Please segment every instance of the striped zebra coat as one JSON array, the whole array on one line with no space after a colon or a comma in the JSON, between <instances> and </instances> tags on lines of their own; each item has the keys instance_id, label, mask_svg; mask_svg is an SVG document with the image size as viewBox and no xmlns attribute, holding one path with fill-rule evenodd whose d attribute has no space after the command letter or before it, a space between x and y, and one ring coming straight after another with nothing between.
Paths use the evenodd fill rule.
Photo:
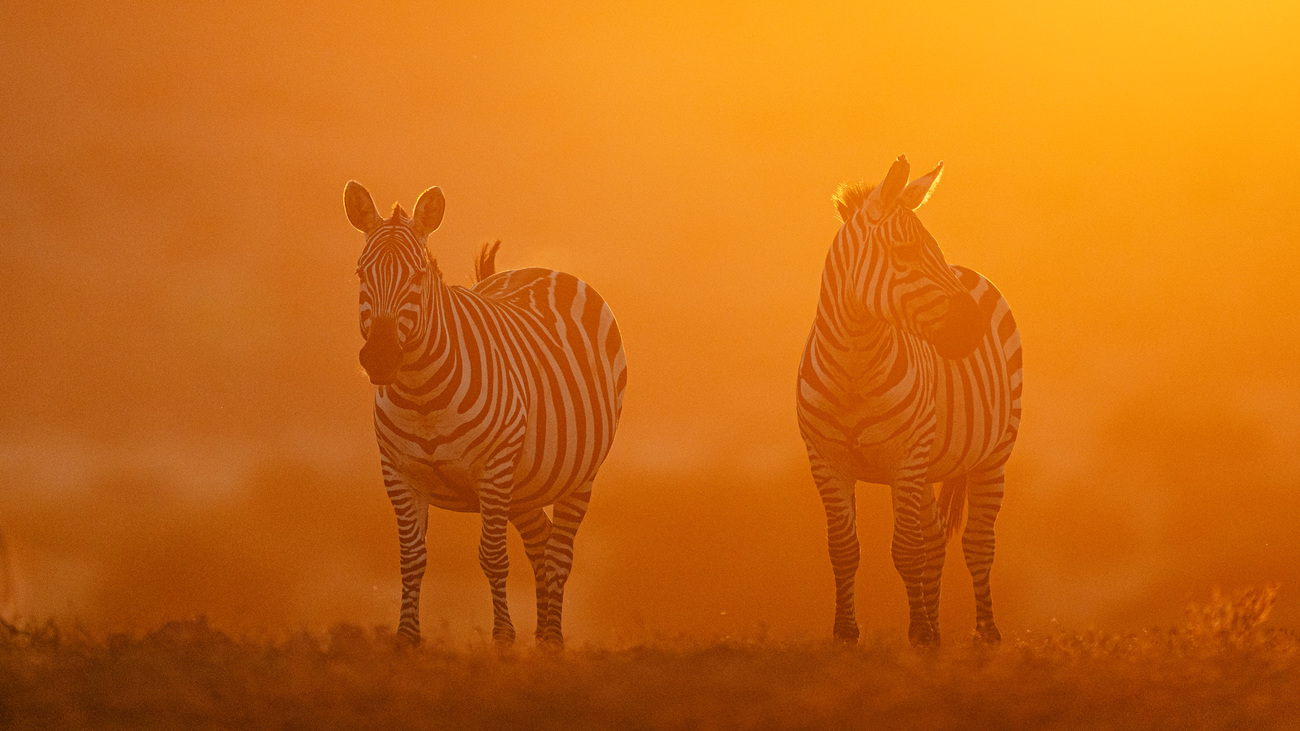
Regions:
<instances>
[{"instance_id":1,"label":"striped zebra coat","mask_svg":"<svg viewBox=\"0 0 1300 731\"><path fill-rule=\"evenodd\" d=\"M947 537L957 533L966 503L970 511L961 543L976 593L976 638L992 644L1001 640L992 613L989 578L994 552L994 523L1003 499L1004 467L1014 445L1020 423L1022 379L1019 334L1007 303L989 281L972 270L950 265L913 211L927 200L941 175L942 165L908 185L909 164L900 156L879 186L844 185L835 198L843 224L826 259L817 311L798 372L797 413L815 481L827 515L829 553L836 585L835 638L856 642L854 582L860 559L856 525L856 481L889 484L895 516L891 555L906 588L910 615L909 639L918 646L937 645L939 588ZM937 502L931 485L943 482Z\"/></svg>"},{"instance_id":2,"label":"striped zebra coat","mask_svg":"<svg viewBox=\"0 0 1300 731\"><path fill-rule=\"evenodd\" d=\"M536 579L538 643L562 647L561 616L563 593L572 563L574 537L587 509L594 479L611 446L619 418L626 382L625 358L615 317L598 293L575 276L538 267L493 274L496 246L485 246L476 266L477 283L472 289L445 285L435 262L426 254L425 238L440 225L445 204L441 190L433 187L421 195L411 218L397 205L388 220L380 217L367 190L351 181L344 192L349 221L367 237L357 270L360 280L361 363L375 387L374 419L385 487L397 515L401 558L402 596L398 634L419 641L419 592L426 564L426 525L429 506L481 514L480 563L490 585L494 609L493 638L500 644L512 644L515 634L506 603L507 523L513 523L521 536ZM542 508L554 506L550 518Z\"/></svg>"}]
</instances>

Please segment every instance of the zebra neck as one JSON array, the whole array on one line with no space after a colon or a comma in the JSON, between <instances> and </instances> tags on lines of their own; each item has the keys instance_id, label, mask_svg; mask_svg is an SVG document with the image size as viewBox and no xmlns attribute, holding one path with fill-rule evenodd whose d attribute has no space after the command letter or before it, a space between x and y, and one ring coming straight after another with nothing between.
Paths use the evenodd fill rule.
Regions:
<instances>
[{"instance_id":1,"label":"zebra neck","mask_svg":"<svg viewBox=\"0 0 1300 731\"><path fill-rule=\"evenodd\" d=\"M872 383L888 381L899 357L904 355L905 349L900 347L901 331L884 321L869 317L849 318L841 310L838 317L824 317L820 311L813 331L824 358L834 363L836 371L861 388Z\"/></svg>"},{"instance_id":2,"label":"zebra neck","mask_svg":"<svg viewBox=\"0 0 1300 731\"><path fill-rule=\"evenodd\" d=\"M886 383L905 349L899 346L903 333L891 324L869 313L861 303L870 295L868 286L851 273L862 270L863 265L855 259L861 252L860 246L841 237L828 255L813 332L823 356L833 363L833 370L858 388Z\"/></svg>"},{"instance_id":3,"label":"zebra neck","mask_svg":"<svg viewBox=\"0 0 1300 731\"><path fill-rule=\"evenodd\" d=\"M442 280L441 276L434 274L431 278L435 286L425 288L421 305L422 318L418 323L418 338L409 353L395 385L404 398L413 402L422 403L439 399L446 390L455 388L458 380L453 376L460 371L460 345L457 341L457 322L455 301L450 289Z\"/></svg>"}]
</instances>

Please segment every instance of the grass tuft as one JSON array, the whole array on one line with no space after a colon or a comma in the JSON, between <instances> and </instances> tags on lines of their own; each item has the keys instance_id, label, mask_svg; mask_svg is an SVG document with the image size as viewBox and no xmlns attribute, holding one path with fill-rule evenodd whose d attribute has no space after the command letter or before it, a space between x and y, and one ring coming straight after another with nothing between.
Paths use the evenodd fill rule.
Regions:
<instances>
[{"instance_id":1,"label":"grass tuft","mask_svg":"<svg viewBox=\"0 0 1300 731\"><path fill-rule=\"evenodd\" d=\"M1208 603L1190 606L1184 626L1133 633L1090 631L1011 632L998 651L950 638L939 653L916 653L895 633L867 635L855 649L824 642L781 642L766 638L709 642L679 638L621 647L579 647L558 655L533 650L527 643L508 653L497 653L487 641L459 647L447 637L430 637L417 649L398 641L390 629L339 625L324 633L295 632L276 638L239 637L214 628L203 618L170 622L150 632L96 636L51 622L0 625L0 727L195 728L783 728L848 727L899 728L1230 728L1283 726L1300 716L1300 640L1294 631L1263 626L1278 590L1272 586L1225 594L1215 591Z\"/></svg>"}]
</instances>

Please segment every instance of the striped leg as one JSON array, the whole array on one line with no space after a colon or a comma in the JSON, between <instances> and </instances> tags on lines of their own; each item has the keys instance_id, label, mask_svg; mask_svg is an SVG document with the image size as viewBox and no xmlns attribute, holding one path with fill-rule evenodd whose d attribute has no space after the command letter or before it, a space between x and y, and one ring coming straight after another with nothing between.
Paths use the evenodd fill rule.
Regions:
<instances>
[{"instance_id":1,"label":"striped leg","mask_svg":"<svg viewBox=\"0 0 1300 731\"><path fill-rule=\"evenodd\" d=\"M1004 472L1002 464L988 471L972 473L968 479L969 518L963 533L962 544L966 562L973 579L976 603L976 639L989 644L1000 644L1001 637L993 618L990 578L995 546L994 523L1000 509L1003 496Z\"/></svg>"},{"instance_id":2,"label":"striped leg","mask_svg":"<svg viewBox=\"0 0 1300 731\"><path fill-rule=\"evenodd\" d=\"M551 520L541 508L527 513L512 516L510 520L515 525L525 545L525 550L535 575L537 610L536 638L540 642L549 607L549 583L546 568L546 549L552 527Z\"/></svg>"},{"instance_id":3,"label":"striped leg","mask_svg":"<svg viewBox=\"0 0 1300 731\"><path fill-rule=\"evenodd\" d=\"M938 645L940 640L939 621L939 609L942 573L944 566L948 544L945 525L939 512L933 486L927 483L922 489L923 531L927 556L923 592L926 605L927 615L933 634L933 644Z\"/></svg>"},{"instance_id":4,"label":"striped leg","mask_svg":"<svg viewBox=\"0 0 1300 731\"><path fill-rule=\"evenodd\" d=\"M515 633L509 614L506 591L509 562L507 546L507 529L511 496L510 470L508 465L498 465L493 474L485 475L477 490L481 520L481 531L479 555L480 565L490 585L494 614L493 639L499 646L507 647L514 643Z\"/></svg>"},{"instance_id":5,"label":"striped leg","mask_svg":"<svg viewBox=\"0 0 1300 731\"><path fill-rule=\"evenodd\" d=\"M589 480L572 493L556 503L553 510L553 523L546 549L546 568L548 579L548 612L540 637L542 644L556 649L563 648L562 617L563 594L572 566L575 536L589 505L593 485Z\"/></svg>"},{"instance_id":6,"label":"striped leg","mask_svg":"<svg viewBox=\"0 0 1300 731\"><path fill-rule=\"evenodd\" d=\"M894 483L891 488L895 526L891 549L891 555L906 588L909 604L909 640L918 647L936 646L940 642L937 615L940 581L943 558L943 534L938 517L933 489L924 479L922 473Z\"/></svg>"},{"instance_id":7,"label":"striped leg","mask_svg":"<svg viewBox=\"0 0 1300 731\"><path fill-rule=\"evenodd\" d=\"M856 516L855 482L835 475L825 467L818 469L814 461L814 476L827 516L827 536L830 559L836 585L836 603L833 635L836 640L847 643L856 643L860 636L855 616L855 580L860 561L860 546L857 533Z\"/></svg>"},{"instance_id":8,"label":"striped leg","mask_svg":"<svg viewBox=\"0 0 1300 731\"><path fill-rule=\"evenodd\" d=\"M388 495L397 516L402 584L402 596L398 635L414 644L418 644L420 640L419 596L427 562L426 531L428 512L428 503L423 497L403 484L390 478L391 472L385 468L385 480Z\"/></svg>"}]
</instances>

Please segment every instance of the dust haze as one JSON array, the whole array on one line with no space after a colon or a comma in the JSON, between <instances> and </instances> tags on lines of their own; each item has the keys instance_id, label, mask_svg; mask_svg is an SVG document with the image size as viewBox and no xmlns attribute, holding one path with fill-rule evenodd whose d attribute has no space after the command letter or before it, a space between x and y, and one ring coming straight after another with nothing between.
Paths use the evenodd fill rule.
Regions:
<instances>
[{"instance_id":1,"label":"dust haze","mask_svg":"<svg viewBox=\"0 0 1300 731\"><path fill-rule=\"evenodd\" d=\"M372 389L358 365L356 260L363 242L343 216L343 183L362 180L381 208L437 184L447 194L447 218L428 244L451 283L469 284L473 250L502 238L498 267L542 266L571 271L596 287L620 319L630 370L623 422L579 535L565 628L579 644L625 637L829 636L833 591L823 515L794 421L794 376L836 222L828 199L842 180L879 180L900 152L925 170L942 158L947 174L920 216L951 261L981 271L1009 298L1024 340L1025 420L1009 469L992 584L1000 625L1015 630L1061 624L1116 629L1168 624L1211 589L1281 582L1273 623L1298 624L1300 439L1298 193L1296 9L1288 5L1048 8L1015 2L998 9L807 9L662 3L625 8L314 4L290 11L99 2L8 6L0 30L0 329L0 529L12 555L12 613L129 630L202 614L215 626L246 631L396 623L399 594L396 525L380 480L370 414ZM422 617L427 630L462 637L488 628L491 600L477 561L477 517L432 511ZM891 516L885 487L859 486L859 620L867 630L905 631L906 598L889 556ZM948 560L941 622L951 634L974 626L970 580L960 560ZM512 533L511 608L528 624L533 578Z\"/></svg>"}]
</instances>

